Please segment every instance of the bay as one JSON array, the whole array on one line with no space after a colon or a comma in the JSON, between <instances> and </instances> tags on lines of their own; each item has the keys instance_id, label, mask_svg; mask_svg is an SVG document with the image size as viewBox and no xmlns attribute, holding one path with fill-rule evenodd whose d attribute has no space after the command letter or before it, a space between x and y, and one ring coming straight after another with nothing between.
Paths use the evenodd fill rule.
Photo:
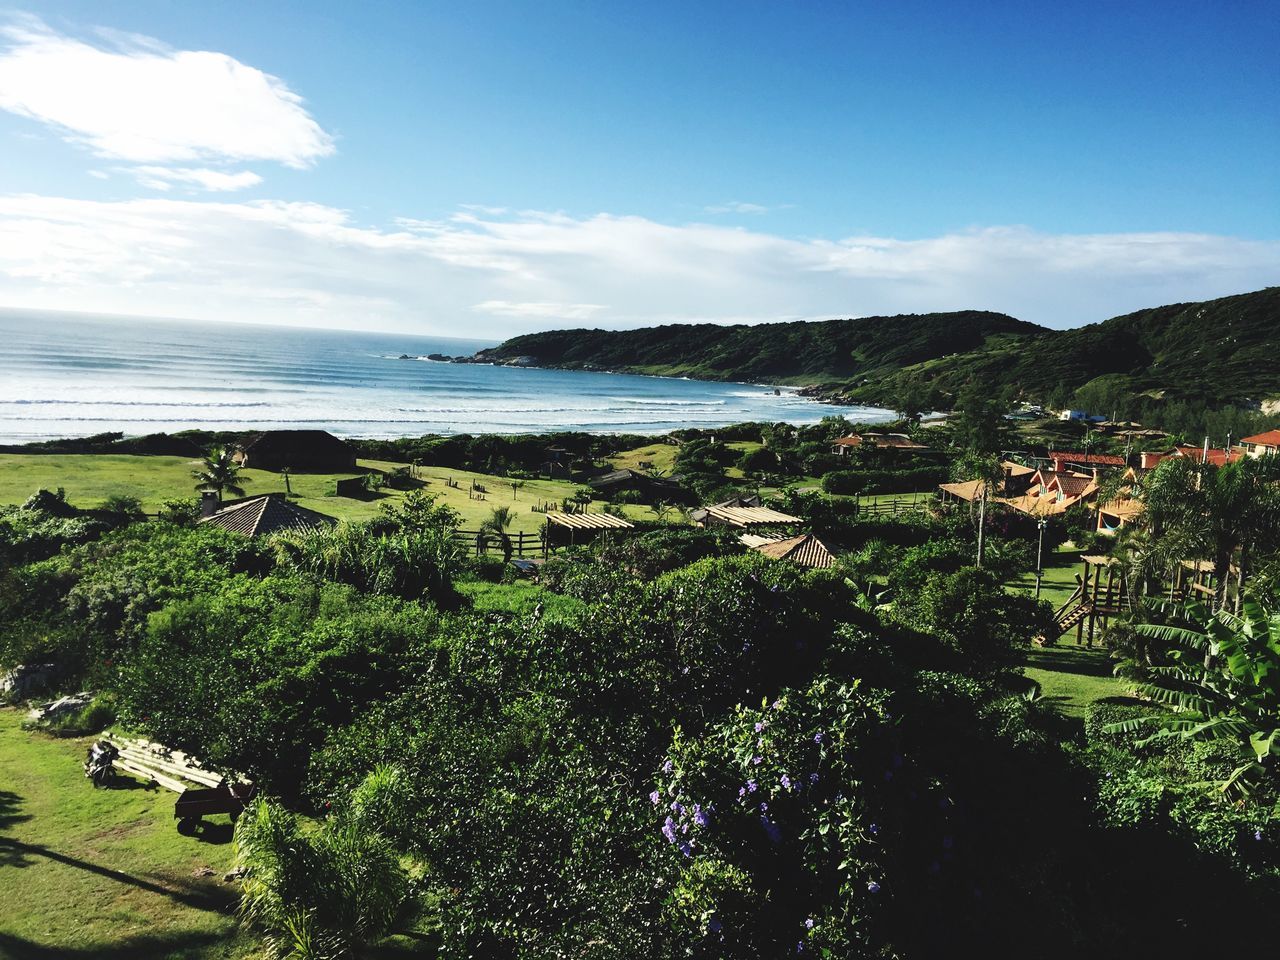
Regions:
<instances>
[{"instance_id":1,"label":"bay","mask_svg":"<svg viewBox=\"0 0 1280 960\"><path fill-rule=\"evenodd\" d=\"M134 435L193 428L225 430L315 428L343 436L384 438L427 434L548 432L554 430L655 433L690 427L710 428L743 421L810 423L837 412L867 423L890 419L890 412L868 407L835 408L798 397L793 389L762 386L616 374L446 363L425 359L428 354L467 355L496 341L217 323L199 323L0 310L0 444L119 431Z\"/></svg>"}]
</instances>

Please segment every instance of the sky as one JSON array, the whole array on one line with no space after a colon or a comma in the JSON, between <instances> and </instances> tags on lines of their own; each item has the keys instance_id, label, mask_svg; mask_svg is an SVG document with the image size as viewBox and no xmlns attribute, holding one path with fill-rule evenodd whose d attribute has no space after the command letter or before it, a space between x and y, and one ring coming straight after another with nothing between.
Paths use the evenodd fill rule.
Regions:
<instances>
[{"instance_id":1,"label":"sky","mask_svg":"<svg viewBox=\"0 0 1280 960\"><path fill-rule=\"evenodd\" d=\"M1280 284L1280 14L1266 2L914 2L497 2L177 2L56 1L0 10L0 306L496 338L559 326L624 327L680 322L757 322L988 308L1054 327L1075 326L1149 306L1216 297Z\"/></svg>"}]
</instances>

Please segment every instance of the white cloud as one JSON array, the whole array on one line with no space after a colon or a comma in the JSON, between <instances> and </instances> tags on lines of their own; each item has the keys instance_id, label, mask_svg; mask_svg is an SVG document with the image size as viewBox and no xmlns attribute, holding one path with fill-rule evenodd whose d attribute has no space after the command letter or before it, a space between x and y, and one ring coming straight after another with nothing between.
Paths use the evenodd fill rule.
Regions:
<instances>
[{"instance_id":1,"label":"white cloud","mask_svg":"<svg viewBox=\"0 0 1280 960\"><path fill-rule=\"evenodd\" d=\"M144 164L268 160L301 169L334 152L333 140L306 111L301 98L281 80L219 52L172 50L149 38L102 32L102 46L56 33L35 19L28 18L0 29L0 108L50 125L70 141L86 146L98 156Z\"/></svg>"},{"instance_id":2,"label":"white cloud","mask_svg":"<svg viewBox=\"0 0 1280 960\"><path fill-rule=\"evenodd\" d=\"M127 169L142 186L167 192L174 184L183 185L211 192L221 191L228 192L255 186L263 182L263 177L251 171L222 171L203 168L181 168L146 165Z\"/></svg>"},{"instance_id":3,"label":"white cloud","mask_svg":"<svg viewBox=\"0 0 1280 960\"><path fill-rule=\"evenodd\" d=\"M1056 326L1077 325L1148 306L1220 296L1259 288L1279 281L1280 243L1189 233L1050 235L1019 227L995 227L911 241L880 237L810 240L705 224L665 224L639 217L602 214L582 219L549 212L490 216L469 210L441 220L400 220L386 228L358 225L342 210L311 203L202 201L160 198L105 202L38 196L0 196L0 305L423 332L465 336L498 336L586 321L603 328L690 321L748 322L982 308Z\"/></svg>"}]
</instances>

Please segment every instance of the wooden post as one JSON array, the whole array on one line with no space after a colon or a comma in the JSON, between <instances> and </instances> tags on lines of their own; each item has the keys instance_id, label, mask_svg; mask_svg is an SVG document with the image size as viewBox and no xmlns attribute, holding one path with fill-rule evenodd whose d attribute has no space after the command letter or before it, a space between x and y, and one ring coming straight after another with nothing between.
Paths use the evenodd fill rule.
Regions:
<instances>
[{"instance_id":1,"label":"wooden post","mask_svg":"<svg viewBox=\"0 0 1280 960\"><path fill-rule=\"evenodd\" d=\"M1088 645L1092 648L1095 638L1096 624L1098 613L1097 608L1101 569L1095 569L1093 575L1093 582L1092 601L1089 616Z\"/></svg>"}]
</instances>

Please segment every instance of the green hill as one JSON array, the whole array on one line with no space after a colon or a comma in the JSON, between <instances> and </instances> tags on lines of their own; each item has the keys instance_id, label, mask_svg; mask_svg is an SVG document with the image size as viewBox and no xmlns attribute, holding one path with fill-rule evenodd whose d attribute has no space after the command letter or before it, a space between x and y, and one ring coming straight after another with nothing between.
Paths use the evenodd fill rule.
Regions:
<instances>
[{"instance_id":1,"label":"green hill","mask_svg":"<svg viewBox=\"0 0 1280 960\"><path fill-rule=\"evenodd\" d=\"M1033 400L1060 399L1093 382L1130 395L1148 393L1212 404L1240 404L1280 396L1280 286L1216 300L1155 307L1070 330L1051 330L998 313L975 311L758 325L672 325L626 331L562 330L519 336L478 354L476 359L501 362L523 357L538 365L575 369L596 369L726 380L821 385L825 393L871 402L890 402L909 384L925 384L952 396L966 383L978 380Z\"/></svg>"},{"instance_id":2,"label":"green hill","mask_svg":"<svg viewBox=\"0 0 1280 960\"><path fill-rule=\"evenodd\" d=\"M1046 332L1041 328L995 312L963 312L755 325L672 325L621 331L578 329L522 335L478 354L476 359L502 361L528 356L542 366L619 371L718 380L803 383L838 382L885 374L938 357L976 350L993 341L1028 338Z\"/></svg>"}]
</instances>

